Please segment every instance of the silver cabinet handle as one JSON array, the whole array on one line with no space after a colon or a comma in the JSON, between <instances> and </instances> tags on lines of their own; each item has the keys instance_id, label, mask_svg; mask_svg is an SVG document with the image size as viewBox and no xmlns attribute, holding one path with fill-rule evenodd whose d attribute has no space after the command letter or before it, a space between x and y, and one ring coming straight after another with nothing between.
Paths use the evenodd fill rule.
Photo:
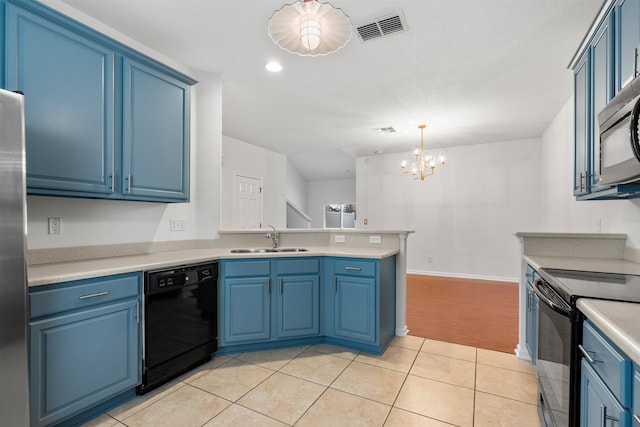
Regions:
<instances>
[{"instance_id":1,"label":"silver cabinet handle","mask_svg":"<svg viewBox=\"0 0 640 427\"><path fill-rule=\"evenodd\" d=\"M270 277L269 279L268 277L267 286L267 294L270 295L271 281Z\"/></svg>"},{"instance_id":2,"label":"silver cabinet handle","mask_svg":"<svg viewBox=\"0 0 640 427\"><path fill-rule=\"evenodd\" d=\"M132 178L130 174L129 174L126 179L127 183L127 188L126 190L129 195L131 192L131 186Z\"/></svg>"},{"instance_id":3,"label":"silver cabinet handle","mask_svg":"<svg viewBox=\"0 0 640 427\"><path fill-rule=\"evenodd\" d=\"M617 423L619 421L618 418L613 417L609 415L607 415L606 407L604 404L600 406L600 426L602 427L606 427L607 421L608 420L612 421Z\"/></svg>"},{"instance_id":4,"label":"silver cabinet handle","mask_svg":"<svg viewBox=\"0 0 640 427\"><path fill-rule=\"evenodd\" d=\"M334 281L333 279L334 285L334 293L337 292L337 277L334 277Z\"/></svg>"},{"instance_id":5,"label":"silver cabinet handle","mask_svg":"<svg viewBox=\"0 0 640 427\"><path fill-rule=\"evenodd\" d=\"M139 324L140 322L140 304L138 300L136 303L136 323Z\"/></svg>"},{"instance_id":6,"label":"silver cabinet handle","mask_svg":"<svg viewBox=\"0 0 640 427\"><path fill-rule=\"evenodd\" d=\"M633 420L634 419L636 423L640 425L640 416L636 414L634 414L633 416Z\"/></svg>"},{"instance_id":7,"label":"silver cabinet handle","mask_svg":"<svg viewBox=\"0 0 640 427\"><path fill-rule=\"evenodd\" d=\"M361 268L355 267L345 267L345 270L352 271L361 271Z\"/></svg>"},{"instance_id":8,"label":"silver cabinet handle","mask_svg":"<svg viewBox=\"0 0 640 427\"><path fill-rule=\"evenodd\" d=\"M591 355L590 353L596 353L587 351L581 344L577 346L585 358L590 364L594 364L598 362L603 362L600 360L594 359Z\"/></svg>"},{"instance_id":9,"label":"silver cabinet handle","mask_svg":"<svg viewBox=\"0 0 640 427\"><path fill-rule=\"evenodd\" d=\"M93 294L83 295L78 298L81 299L81 300L93 298L102 296L107 295L110 293L106 291L104 291L102 292L95 293Z\"/></svg>"},{"instance_id":10,"label":"silver cabinet handle","mask_svg":"<svg viewBox=\"0 0 640 427\"><path fill-rule=\"evenodd\" d=\"M283 281L282 277L279 281L279 286L280 294L283 294Z\"/></svg>"}]
</instances>

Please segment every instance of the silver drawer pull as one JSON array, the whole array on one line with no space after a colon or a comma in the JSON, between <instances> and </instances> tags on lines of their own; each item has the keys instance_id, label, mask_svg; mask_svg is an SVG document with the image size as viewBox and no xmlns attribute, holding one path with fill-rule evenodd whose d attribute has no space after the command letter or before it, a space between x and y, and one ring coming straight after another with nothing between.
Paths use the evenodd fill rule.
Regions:
<instances>
[{"instance_id":1,"label":"silver drawer pull","mask_svg":"<svg viewBox=\"0 0 640 427\"><path fill-rule=\"evenodd\" d=\"M83 295L78 298L81 299L81 300L93 298L102 296L107 295L110 293L106 291L104 291L102 292L95 293L93 294Z\"/></svg>"},{"instance_id":2,"label":"silver drawer pull","mask_svg":"<svg viewBox=\"0 0 640 427\"><path fill-rule=\"evenodd\" d=\"M361 268L355 267L345 267L345 270L352 271L361 271Z\"/></svg>"},{"instance_id":3,"label":"silver drawer pull","mask_svg":"<svg viewBox=\"0 0 640 427\"><path fill-rule=\"evenodd\" d=\"M634 419L636 423L640 425L640 416L636 414L634 414L633 416L633 420Z\"/></svg>"},{"instance_id":4,"label":"silver drawer pull","mask_svg":"<svg viewBox=\"0 0 640 427\"><path fill-rule=\"evenodd\" d=\"M594 364L598 362L603 362L600 360L594 359L591 355L590 353L596 353L587 351L581 344L577 346L585 358L590 364Z\"/></svg>"}]
</instances>

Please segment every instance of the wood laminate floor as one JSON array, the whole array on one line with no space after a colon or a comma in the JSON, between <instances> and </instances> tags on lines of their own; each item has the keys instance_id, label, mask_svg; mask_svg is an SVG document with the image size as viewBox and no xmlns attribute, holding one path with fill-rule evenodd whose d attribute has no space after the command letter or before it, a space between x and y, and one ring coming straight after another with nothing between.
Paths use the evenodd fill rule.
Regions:
<instances>
[{"instance_id":1,"label":"wood laminate floor","mask_svg":"<svg viewBox=\"0 0 640 427\"><path fill-rule=\"evenodd\" d=\"M470 279L407 274L407 325L411 335L486 349L513 353L518 341L518 283Z\"/></svg>"}]
</instances>

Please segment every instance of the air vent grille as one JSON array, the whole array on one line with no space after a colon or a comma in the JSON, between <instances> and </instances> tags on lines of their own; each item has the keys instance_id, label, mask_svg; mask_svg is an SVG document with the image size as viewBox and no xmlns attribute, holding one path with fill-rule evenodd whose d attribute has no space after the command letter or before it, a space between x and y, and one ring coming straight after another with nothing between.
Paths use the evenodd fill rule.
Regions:
<instances>
[{"instance_id":1,"label":"air vent grille","mask_svg":"<svg viewBox=\"0 0 640 427\"><path fill-rule=\"evenodd\" d=\"M374 129L375 132L379 134L387 134L394 133L396 132L395 128L391 127L386 127L378 128Z\"/></svg>"},{"instance_id":2,"label":"air vent grille","mask_svg":"<svg viewBox=\"0 0 640 427\"><path fill-rule=\"evenodd\" d=\"M373 21L358 25L356 28L361 40L364 42L394 34L400 32L405 31L407 28L402 11L394 14L384 16Z\"/></svg>"}]
</instances>

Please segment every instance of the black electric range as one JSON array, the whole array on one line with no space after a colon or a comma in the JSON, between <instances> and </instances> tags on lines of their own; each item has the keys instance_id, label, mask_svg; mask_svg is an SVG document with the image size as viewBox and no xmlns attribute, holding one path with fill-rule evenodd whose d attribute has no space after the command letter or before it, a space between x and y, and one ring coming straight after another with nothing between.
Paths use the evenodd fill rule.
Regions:
<instances>
[{"instance_id":1,"label":"black electric range","mask_svg":"<svg viewBox=\"0 0 640 427\"><path fill-rule=\"evenodd\" d=\"M539 270L540 276L548 282L561 297L574 308L578 298L583 297L599 299L615 300L631 302L640 302L640 275L634 275L557 269L543 268Z\"/></svg>"},{"instance_id":2,"label":"black electric range","mask_svg":"<svg viewBox=\"0 0 640 427\"><path fill-rule=\"evenodd\" d=\"M582 297L633 302L640 302L640 276L632 275L542 268L538 272L541 277L534 282L534 290L539 299L536 325L537 335L537 348L535 356L535 363L539 386L539 412L542 426L551 427L580 427L580 401L581 353L578 347L582 342L582 329L584 316L576 307L577 300Z\"/></svg>"}]
</instances>

